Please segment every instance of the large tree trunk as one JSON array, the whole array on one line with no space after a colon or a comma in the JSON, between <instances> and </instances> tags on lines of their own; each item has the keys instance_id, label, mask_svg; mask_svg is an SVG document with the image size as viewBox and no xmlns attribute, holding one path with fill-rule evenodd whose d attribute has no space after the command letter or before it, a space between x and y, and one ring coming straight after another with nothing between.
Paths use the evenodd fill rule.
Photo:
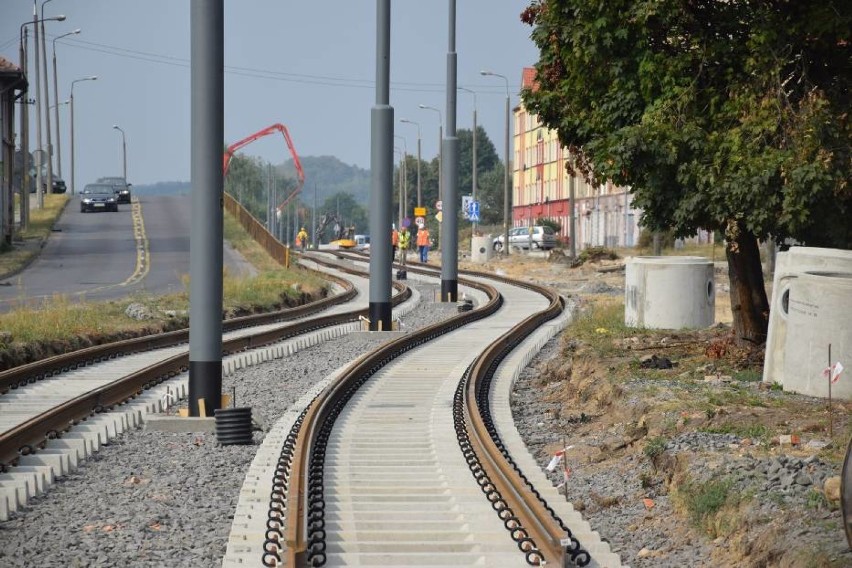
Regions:
<instances>
[{"instance_id":1,"label":"large tree trunk","mask_svg":"<svg viewBox=\"0 0 852 568\"><path fill-rule=\"evenodd\" d=\"M760 344L765 343L767 334L769 310L760 258L758 242L754 234L744 228L741 222L728 231L726 251L729 269L730 297L734 328L738 341Z\"/></svg>"}]
</instances>

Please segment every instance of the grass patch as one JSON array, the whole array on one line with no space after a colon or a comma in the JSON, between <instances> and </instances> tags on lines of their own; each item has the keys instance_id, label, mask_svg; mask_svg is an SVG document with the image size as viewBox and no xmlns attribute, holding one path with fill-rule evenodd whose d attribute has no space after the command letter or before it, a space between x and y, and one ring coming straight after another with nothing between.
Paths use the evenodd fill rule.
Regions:
<instances>
[{"instance_id":1,"label":"grass patch","mask_svg":"<svg viewBox=\"0 0 852 568\"><path fill-rule=\"evenodd\" d=\"M40 209L31 208L29 221L27 229L18 235L25 240L42 240L47 238L69 199L65 194L44 194L44 208ZM38 253L40 249L33 247L10 247L4 244L0 256L0 275L12 274L20 270L30 262Z\"/></svg>"},{"instance_id":2,"label":"grass patch","mask_svg":"<svg viewBox=\"0 0 852 568\"><path fill-rule=\"evenodd\" d=\"M596 356L611 356L619 353L623 350L615 344L616 340L631 337L651 332L641 329L627 327L624 323L624 311L623 300L602 299L593 303L568 326L565 333L567 337L579 339L591 348Z\"/></svg>"},{"instance_id":3,"label":"grass patch","mask_svg":"<svg viewBox=\"0 0 852 568\"><path fill-rule=\"evenodd\" d=\"M742 508L750 498L734 489L732 481L728 479L712 479L703 482L699 482L686 479L678 486L674 496L677 506L686 513L692 525L712 538L730 535L740 526L742 519Z\"/></svg>"},{"instance_id":4,"label":"grass patch","mask_svg":"<svg viewBox=\"0 0 852 568\"><path fill-rule=\"evenodd\" d=\"M750 425L746 425L726 423L714 426L703 426L698 428L697 431L714 434L734 434L743 438L760 439L766 439L770 437L772 433L766 426L760 424Z\"/></svg>"},{"instance_id":5,"label":"grass patch","mask_svg":"<svg viewBox=\"0 0 852 568\"><path fill-rule=\"evenodd\" d=\"M90 302L76 297L57 294L33 308L25 307L22 298L21 307L0 315L0 348L7 347L13 343L24 344L38 342L71 341L80 336L99 336L126 332L132 334L155 331L171 318L165 311L173 311L184 315L189 309L189 275L182 275L181 280L183 289L171 294L156 296L140 292L120 301ZM286 270L273 260L239 225L231 214L225 214L225 234L228 241L260 271L256 277L243 277L230 274L226 269L223 275L223 312L228 313L244 313L270 309L277 306L298 304L301 294L319 294L326 284L323 280L303 270ZM27 234L46 236L68 198L63 195L45 195L45 209L32 211L31 223ZM147 307L152 317L146 320L135 320L124 314L129 303L138 303ZM8 261L13 251L0 255L0 261Z\"/></svg>"},{"instance_id":6,"label":"grass patch","mask_svg":"<svg viewBox=\"0 0 852 568\"><path fill-rule=\"evenodd\" d=\"M72 301L66 296L57 295L45 300L38 312L38 317L34 317L34 310L26 308L15 309L5 314L0 315L0 327L5 333L0 344L5 347L12 343L33 343L39 341L50 341L68 340L77 336L95 336L114 333L121 331L137 331L151 326L152 320L140 321L134 320L124 315L124 310L129 302L105 302L91 303Z\"/></svg>"},{"instance_id":7,"label":"grass patch","mask_svg":"<svg viewBox=\"0 0 852 568\"><path fill-rule=\"evenodd\" d=\"M749 369L740 371L734 372L732 378L738 381L750 383L756 383L762 381L762 374L760 371Z\"/></svg>"},{"instance_id":8,"label":"grass patch","mask_svg":"<svg viewBox=\"0 0 852 568\"><path fill-rule=\"evenodd\" d=\"M653 461L656 458L664 452L668 442L667 438L660 436L649 439L643 450L644 455Z\"/></svg>"}]
</instances>

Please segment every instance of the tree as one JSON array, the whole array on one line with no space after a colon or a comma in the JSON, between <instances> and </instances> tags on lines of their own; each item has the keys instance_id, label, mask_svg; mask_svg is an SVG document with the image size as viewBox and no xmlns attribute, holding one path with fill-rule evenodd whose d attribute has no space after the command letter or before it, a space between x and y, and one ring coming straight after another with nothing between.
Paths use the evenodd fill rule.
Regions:
<instances>
[{"instance_id":1,"label":"tree","mask_svg":"<svg viewBox=\"0 0 852 568\"><path fill-rule=\"evenodd\" d=\"M521 94L526 107L559 134L560 142L577 155L577 169L593 181L608 179L632 188L634 204L644 210L643 224L654 231L672 227L678 236L685 236L700 228L725 231L735 331L740 339L761 343L766 337L768 309L757 244L758 239L796 238L812 246L852 246L852 191L850 187L849 58L850 5L832 0L798 0L794 2L743 0L535 0L520 17L534 27L532 37L540 50L536 86Z\"/></svg>"},{"instance_id":2,"label":"tree","mask_svg":"<svg viewBox=\"0 0 852 568\"><path fill-rule=\"evenodd\" d=\"M470 194L472 189L473 134L472 129L457 129L457 136L459 143L459 179L458 183L459 195ZM494 144L481 126L477 126L477 179L479 186L479 178L485 173L495 168L500 162Z\"/></svg>"}]
</instances>

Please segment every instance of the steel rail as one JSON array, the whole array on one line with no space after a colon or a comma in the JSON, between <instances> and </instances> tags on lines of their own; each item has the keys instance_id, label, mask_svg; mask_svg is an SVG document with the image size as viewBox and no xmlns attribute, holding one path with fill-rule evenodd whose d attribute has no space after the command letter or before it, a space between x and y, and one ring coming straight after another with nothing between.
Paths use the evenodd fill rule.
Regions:
<instances>
[{"instance_id":1,"label":"steel rail","mask_svg":"<svg viewBox=\"0 0 852 568\"><path fill-rule=\"evenodd\" d=\"M462 284L484 291L490 300L479 309L462 313L384 344L375 350L364 355L348 367L339 378L313 400L290 434L291 444L286 445L282 454L287 463L279 463L279 469L287 472L271 499L263 563L268 567L285 560L287 566L321 566L325 561L324 502L322 496L322 475L326 442L336 418L348 401L365 382L390 361L415 347L467 324L487 317L499 309L503 301L502 297L493 286L463 279Z\"/></svg>"},{"instance_id":2,"label":"steel rail","mask_svg":"<svg viewBox=\"0 0 852 568\"><path fill-rule=\"evenodd\" d=\"M460 384L458 393L464 413L461 426L464 432L457 432L473 475L530 564L555 563L562 566L568 561L579 566L586 566L592 559L568 528L516 465L502 443L491 418L489 399L491 379L500 363L510 351L531 332L547 321L558 316L564 310L564 301L556 292L548 288L488 273L460 269L459 274L491 279L536 291L545 296L551 302L544 311L533 314L501 336L476 358L466 373L465 384ZM405 267L412 272L426 273L435 267L421 263L412 263L422 268L413 268L411 264ZM347 255L366 256L359 252L347 251ZM464 443L469 443L469 450L464 450Z\"/></svg>"},{"instance_id":3,"label":"steel rail","mask_svg":"<svg viewBox=\"0 0 852 568\"><path fill-rule=\"evenodd\" d=\"M188 352L161 361L66 402L33 418L28 421L0 434L0 470L14 463L20 455L30 453L50 439L91 415L131 399L147 387L155 385L187 369L189 356ZM355 321L367 315L369 309L363 308L338 314L300 321L274 329L224 341L222 347L225 354L258 347L327 327ZM392 300L395 306L411 297L411 290L406 286L395 283L399 292Z\"/></svg>"}]
</instances>

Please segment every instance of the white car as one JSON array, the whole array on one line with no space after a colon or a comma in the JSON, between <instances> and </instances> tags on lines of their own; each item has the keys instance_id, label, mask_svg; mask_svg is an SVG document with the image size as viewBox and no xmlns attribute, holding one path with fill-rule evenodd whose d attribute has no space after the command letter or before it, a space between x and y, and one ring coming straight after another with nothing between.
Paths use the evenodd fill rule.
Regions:
<instances>
[{"instance_id":1,"label":"white car","mask_svg":"<svg viewBox=\"0 0 852 568\"><path fill-rule=\"evenodd\" d=\"M533 250L549 250L555 248L557 243L556 235L553 229L549 226L535 226L531 227L516 227L509 230L509 242L511 247L515 247L523 249L529 249L531 244ZM504 235L502 234L493 240L493 247L496 252L503 251Z\"/></svg>"}]
</instances>

